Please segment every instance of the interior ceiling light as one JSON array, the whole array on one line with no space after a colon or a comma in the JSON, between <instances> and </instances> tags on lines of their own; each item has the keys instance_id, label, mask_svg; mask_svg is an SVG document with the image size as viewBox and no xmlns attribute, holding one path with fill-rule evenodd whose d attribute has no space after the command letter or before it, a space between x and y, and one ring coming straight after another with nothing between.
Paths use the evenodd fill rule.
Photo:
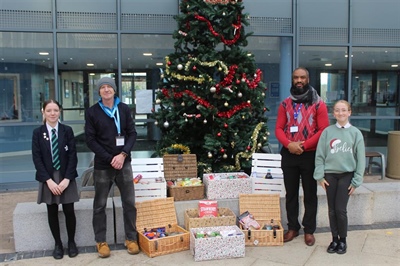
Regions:
<instances>
[{"instance_id":1,"label":"interior ceiling light","mask_svg":"<svg viewBox=\"0 0 400 266\"><path fill-rule=\"evenodd\" d=\"M327 63L327 64L324 65L326 66L332 66L332 64L331 63Z\"/></svg>"},{"instance_id":2,"label":"interior ceiling light","mask_svg":"<svg viewBox=\"0 0 400 266\"><path fill-rule=\"evenodd\" d=\"M397 64L393 64L393 65L390 66L394 68L398 67L398 65Z\"/></svg>"},{"instance_id":3,"label":"interior ceiling light","mask_svg":"<svg viewBox=\"0 0 400 266\"><path fill-rule=\"evenodd\" d=\"M93 76L95 75L95 73L91 73L88 75Z\"/></svg>"},{"instance_id":4,"label":"interior ceiling light","mask_svg":"<svg viewBox=\"0 0 400 266\"><path fill-rule=\"evenodd\" d=\"M156 63L157 66L162 66L164 64L162 63Z\"/></svg>"},{"instance_id":5,"label":"interior ceiling light","mask_svg":"<svg viewBox=\"0 0 400 266\"><path fill-rule=\"evenodd\" d=\"M143 53L143 56L152 56L152 53Z\"/></svg>"},{"instance_id":6,"label":"interior ceiling light","mask_svg":"<svg viewBox=\"0 0 400 266\"><path fill-rule=\"evenodd\" d=\"M42 55L45 56L50 54L47 52L39 52L39 55Z\"/></svg>"},{"instance_id":7,"label":"interior ceiling light","mask_svg":"<svg viewBox=\"0 0 400 266\"><path fill-rule=\"evenodd\" d=\"M93 67L95 65L92 63L87 63L88 68L89 67Z\"/></svg>"}]
</instances>

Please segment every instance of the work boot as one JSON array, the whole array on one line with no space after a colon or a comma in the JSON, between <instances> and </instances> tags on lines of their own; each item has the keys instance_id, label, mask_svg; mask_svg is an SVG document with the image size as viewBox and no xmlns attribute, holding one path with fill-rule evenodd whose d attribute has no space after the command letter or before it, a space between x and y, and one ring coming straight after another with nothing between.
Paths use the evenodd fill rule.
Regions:
<instances>
[{"instance_id":1,"label":"work boot","mask_svg":"<svg viewBox=\"0 0 400 266\"><path fill-rule=\"evenodd\" d=\"M105 242L98 242L100 243L96 243L96 245L98 252L99 257L104 258L106 258L110 256L110 249L107 243Z\"/></svg>"},{"instance_id":2,"label":"work boot","mask_svg":"<svg viewBox=\"0 0 400 266\"><path fill-rule=\"evenodd\" d=\"M125 240L125 245L127 249L127 252L132 255L138 254L139 252L139 247L137 241L129 240Z\"/></svg>"}]
</instances>

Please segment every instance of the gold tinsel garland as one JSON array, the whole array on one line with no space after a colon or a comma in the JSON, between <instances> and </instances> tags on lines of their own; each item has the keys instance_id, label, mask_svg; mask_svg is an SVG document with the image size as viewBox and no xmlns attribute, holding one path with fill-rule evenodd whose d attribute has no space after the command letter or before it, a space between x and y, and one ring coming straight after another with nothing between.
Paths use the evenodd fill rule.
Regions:
<instances>
[{"instance_id":1,"label":"gold tinsel garland","mask_svg":"<svg viewBox=\"0 0 400 266\"><path fill-rule=\"evenodd\" d=\"M203 1L209 4L227 4L231 3L233 4L237 3L237 0L205 0Z\"/></svg>"},{"instance_id":2,"label":"gold tinsel garland","mask_svg":"<svg viewBox=\"0 0 400 266\"><path fill-rule=\"evenodd\" d=\"M212 77L208 75L196 77L194 76L182 75L175 72L171 72L169 66L170 62L168 56L165 57L166 65L166 71L167 75L171 75L170 76L179 80L190 81L194 81L200 84L204 83L205 81L212 82L213 78ZM189 72L189 67L192 62L194 62L200 65L212 67L218 64L219 64L222 69L222 70L226 75L228 72L228 68L223 62L218 60L210 62L202 62L197 59L198 58L193 58L185 64L185 70Z\"/></svg>"},{"instance_id":3,"label":"gold tinsel garland","mask_svg":"<svg viewBox=\"0 0 400 266\"><path fill-rule=\"evenodd\" d=\"M176 152L174 151L181 152L181 154L190 154L190 149L189 147L182 144L174 144L169 147L162 149L161 152L163 155L166 154L176 154Z\"/></svg>"},{"instance_id":4,"label":"gold tinsel garland","mask_svg":"<svg viewBox=\"0 0 400 266\"><path fill-rule=\"evenodd\" d=\"M213 67L219 64L221 71L222 71L226 74L228 74L229 71L228 68L222 61L218 60L213 61L209 62L202 62L196 58L191 58L185 65L185 71L189 71L189 68L190 66L193 62L199 65L204 66Z\"/></svg>"},{"instance_id":5,"label":"gold tinsel garland","mask_svg":"<svg viewBox=\"0 0 400 266\"><path fill-rule=\"evenodd\" d=\"M242 158L248 159L252 157L252 154L256 151L257 147L257 138L262 127L264 123L265 122L260 122L255 128L252 135L251 139L253 144L251 149L250 151L242 152L236 154L235 159L235 166L227 166L226 169L228 170L232 170L239 171L241 167L239 159Z\"/></svg>"}]
</instances>

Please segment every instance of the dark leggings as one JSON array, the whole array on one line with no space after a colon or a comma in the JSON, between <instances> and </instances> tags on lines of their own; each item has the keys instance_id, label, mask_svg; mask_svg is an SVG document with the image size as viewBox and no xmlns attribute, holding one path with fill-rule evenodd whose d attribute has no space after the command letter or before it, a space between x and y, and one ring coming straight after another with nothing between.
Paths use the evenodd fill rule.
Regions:
<instances>
[{"instance_id":1,"label":"dark leggings","mask_svg":"<svg viewBox=\"0 0 400 266\"><path fill-rule=\"evenodd\" d=\"M57 204L53 204L51 205L47 205L48 217L48 221L50 228L52 234L54 238L56 244L62 244L60 233L60 229L58 215L58 209L59 209ZM64 215L65 215L67 232L68 238L68 242L74 242L75 233L76 229L76 218L74 208L74 203L69 203L67 204L62 204Z\"/></svg>"},{"instance_id":2,"label":"dark leggings","mask_svg":"<svg viewBox=\"0 0 400 266\"><path fill-rule=\"evenodd\" d=\"M325 173L325 180L330 184L326 188L327 198L328 204L329 220L331 232L333 237L338 237L343 238L347 237L348 224L347 211L347 206L349 198L349 192L348 187L350 186L352 177L353 177L353 172L348 172L340 174L333 174Z\"/></svg>"}]
</instances>

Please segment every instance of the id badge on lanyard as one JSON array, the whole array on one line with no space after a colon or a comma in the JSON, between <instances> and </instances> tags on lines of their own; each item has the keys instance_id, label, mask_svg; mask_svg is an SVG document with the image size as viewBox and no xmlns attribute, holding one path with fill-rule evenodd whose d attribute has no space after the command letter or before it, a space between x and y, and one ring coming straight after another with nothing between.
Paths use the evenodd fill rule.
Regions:
<instances>
[{"instance_id":1,"label":"id badge on lanyard","mask_svg":"<svg viewBox=\"0 0 400 266\"><path fill-rule=\"evenodd\" d=\"M301 111L302 104L302 102L296 110L296 108L297 104L294 105L294 120L297 121L298 116ZM290 127L290 133L295 133L299 131L298 126L296 125L294 125Z\"/></svg>"},{"instance_id":2,"label":"id badge on lanyard","mask_svg":"<svg viewBox=\"0 0 400 266\"><path fill-rule=\"evenodd\" d=\"M125 140L124 136L116 136L116 146L124 146L125 144L124 140Z\"/></svg>"}]
</instances>

